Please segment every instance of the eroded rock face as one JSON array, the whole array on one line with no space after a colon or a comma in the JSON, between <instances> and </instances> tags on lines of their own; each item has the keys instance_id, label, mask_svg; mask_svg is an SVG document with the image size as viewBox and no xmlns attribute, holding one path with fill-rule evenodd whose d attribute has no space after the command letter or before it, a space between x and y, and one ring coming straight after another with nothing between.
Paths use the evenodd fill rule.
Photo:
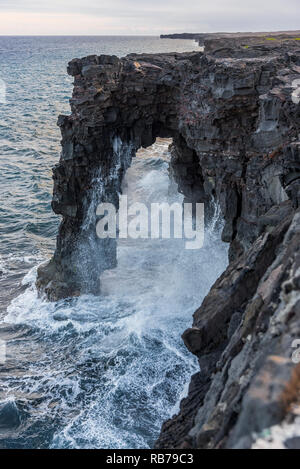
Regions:
<instances>
[{"instance_id":1,"label":"eroded rock face","mask_svg":"<svg viewBox=\"0 0 300 469\"><path fill-rule=\"evenodd\" d=\"M131 55L122 59L112 56L94 56L72 60L67 71L75 78L71 117L61 116L59 120L63 138L60 162L54 169L54 183L53 210L63 217L53 260L39 269L37 286L51 300L86 293L100 293L99 275L116 264L116 244L114 240L99 240L96 235L96 208L99 202L112 202L117 206L123 176L138 148L150 146L157 137L173 137L171 172L186 199L206 203L208 216L211 201L216 201L220 206L225 222L222 239L230 244L230 264L195 314L193 326L182 335L186 345L199 358L201 372L192 378L189 396L182 402L180 414L165 424L156 447L251 447L253 434L279 422L287 412L285 390L292 375L294 365L290 358L292 338L300 338L300 285L299 281L300 255L300 110L297 92L300 75L300 50L295 42L288 46L268 45L262 50L256 46L203 53L144 55Z\"/></svg>"},{"instance_id":2,"label":"eroded rock face","mask_svg":"<svg viewBox=\"0 0 300 469\"><path fill-rule=\"evenodd\" d=\"M113 202L117 205L123 175L139 147L152 145L157 137L174 137L172 169L181 191L190 199L209 202L213 198L219 202L226 221L223 239L231 244L231 259L249 247L259 233L258 219L272 207L290 197L296 207L298 203L299 166L298 119L299 107L292 98L292 86L299 76L299 56L298 51L278 54L278 47L270 47L266 58L217 58L200 53L127 56L124 60L113 56L95 56L72 60L67 71L75 77L71 116L60 116L58 123L62 132L62 152L59 164L54 169L54 193L52 205L54 211L64 217L59 232L56 252L51 262L39 270L37 286L53 299L90 292L97 293L99 289L99 276L102 271L116 265L115 242L99 240L96 235L96 206L101 202Z\"/></svg>"},{"instance_id":3,"label":"eroded rock face","mask_svg":"<svg viewBox=\"0 0 300 469\"><path fill-rule=\"evenodd\" d=\"M195 312L193 327L184 332L183 339L188 349L198 357L201 370L201 383L198 388L198 408L194 409L194 390L186 400L187 419L191 420L190 411L194 410L194 421L183 439L177 424L178 417L166 423L156 447L169 447L175 441L175 447L183 447L187 445L198 448L241 447L251 447L255 434L283 420L288 412L284 392L289 385L295 364L291 361L293 341L300 335L300 285L298 279L299 275L300 245L300 210L295 215L289 201L278 207L278 219L272 218L267 230L253 244L251 248L230 265L213 287L200 308ZM185 420L183 411L180 419Z\"/></svg>"},{"instance_id":4,"label":"eroded rock face","mask_svg":"<svg viewBox=\"0 0 300 469\"><path fill-rule=\"evenodd\" d=\"M293 341L300 335L300 286L299 282L300 242L300 210L293 217L286 206L286 216L282 222L259 238L248 251L235 263L231 264L215 285L199 310L195 313L194 328L187 330L182 337L189 349L198 356L202 372L203 386L210 386L196 412L193 427L184 440L191 442L193 446L203 448L250 448L257 433L281 422L291 410L289 406L299 398L299 382L294 396L288 391L292 381L292 375L297 365L291 361ZM168 445L167 435L162 434L159 445ZM184 443L177 440L177 445Z\"/></svg>"}]
</instances>

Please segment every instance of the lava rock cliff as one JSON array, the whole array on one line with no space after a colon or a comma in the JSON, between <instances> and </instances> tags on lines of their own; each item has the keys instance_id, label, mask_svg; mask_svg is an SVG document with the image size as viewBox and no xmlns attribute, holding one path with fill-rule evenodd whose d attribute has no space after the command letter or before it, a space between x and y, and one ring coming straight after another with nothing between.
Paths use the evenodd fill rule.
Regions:
<instances>
[{"instance_id":1,"label":"lava rock cliff","mask_svg":"<svg viewBox=\"0 0 300 469\"><path fill-rule=\"evenodd\" d=\"M173 137L170 173L187 200L205 203L208 208L215 203L219 204L225 223L222 239L230 244L229 265L195 313L192 327L183 333L183 339L189 350L198 357L201 371L192 378L188 396L182 403L180 413L164 424L156 448L250 448L258 434L273 425L295 419L300 399L300 366L292 360L292 345L300 336L300 44L293 40L264 44L226 44L222 40L206 48L205 52L131 55L121 59L114 56L92 56L71 61L67 71L75 79L70 116L60 116L58 121L62 134L62 155L54 170L53 210L62 216L56 251L51 261L38 270L37 288L51 300L87 293L100 293L99 279L101 272L116 265L116 240L99 240L96 235L96 208L99 202L113 202L117 207L123 176L138 148L152 145L157 137Z\"/></svg>"}]
</instances>

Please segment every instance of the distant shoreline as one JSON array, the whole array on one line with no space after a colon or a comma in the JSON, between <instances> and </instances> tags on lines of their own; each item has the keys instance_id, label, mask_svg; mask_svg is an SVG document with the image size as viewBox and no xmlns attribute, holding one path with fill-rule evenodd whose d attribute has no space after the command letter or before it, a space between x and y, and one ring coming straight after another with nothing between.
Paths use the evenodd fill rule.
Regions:
<instances>
[{"instance_id":1,"label":"distant shoreline","mask_svg":"<svg viewBox=\"0 0 300 469\"><path fill-rule=\"evenodd\" d=\"M300 30L293 31L246 32L228 33L224 32L210 33L178 33L160 36L161 39L177 39L193 40L197 42L199 46L204 47L208 50L215 49L218 47L231 47L235 48L240 46L249 47L249 45L258 45L264 44L272 40L278 42L300 40Z\"/></svg>"}]
</instances>

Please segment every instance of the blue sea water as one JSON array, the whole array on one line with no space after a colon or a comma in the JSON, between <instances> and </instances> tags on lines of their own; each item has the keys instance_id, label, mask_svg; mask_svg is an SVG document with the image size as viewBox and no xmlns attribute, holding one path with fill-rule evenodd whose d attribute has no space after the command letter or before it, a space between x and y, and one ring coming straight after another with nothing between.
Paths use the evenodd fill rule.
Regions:
<instances>
[{"instance_id":1,"label":"blue sea water","mask_svg":"<svg viewBox=\"0 0 300 469\"><path fill-rule=\"evenodd\" d=\"M160 52L194 50L198 48L194 41L161 40L156 37L0 37L0 79L6 84L6 104L0 103L0 181L1 195L0 218L1 245L0 250L0 270L9 271L14 276L21 268L25 272L36 262L32 257L43 257L53 249L57 228L58 220L51 211L50 205L52 190L51 169L58 160L60 151L60 133L56 124L58 115L70 113L69 100L71 96L73 78L68 76L66 71L67 63L74 58L94 54L112 54L123 56L133 52ZM9 281L0 285L0 289L12 289ZM3 295L7 298L8 291ZM0 306L4 303L2 298Z\"/></svg>"},{"instance_id":2,"label":"blue sea water","mask_svg":"<svg viewBox=\"0 0 300 469\"><path fill-rule=\"evenodd\" d=\"M118 267L102 275L103 292L101 297L86 296L51 304L37 297L35 286L36 267L53 253L59 220L51 211L52 181L52 168L58 160L60 151L60 135L56 123L58 114L70 112L69 101L72 90L72 78L66 74L66 65L71 59L92 54L114 54L120 56L135 52L197 51L197 44L192 41L163 40L153 37L0 37L0 284L0 346L5 343L6 361L0 363L0 448L146 448L152 446L159 433L162 422L178 410L179 401L186 390L191 374L198 369L195 360L184 347L180 335L191 323L193 313L227 262L227 248L220 243L218 230L208 226L205 247L195 254L170 241L120 242L118 248ZM182 201L182 196L170 189L168 170L168 141L159 139L154 146L141 152L127 173L124 190L133 201Z\"/></svg>"}]
</instances>

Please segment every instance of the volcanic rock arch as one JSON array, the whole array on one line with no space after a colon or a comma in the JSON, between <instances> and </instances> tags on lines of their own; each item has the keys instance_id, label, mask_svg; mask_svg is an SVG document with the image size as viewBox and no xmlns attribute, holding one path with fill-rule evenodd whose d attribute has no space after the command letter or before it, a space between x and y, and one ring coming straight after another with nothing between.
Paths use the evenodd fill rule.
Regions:
<instances>
[{"instance_id":1,"label":"volcanic rock arch","mask_svg":"<svg viewBox=\"0 0 300 469\"><path fill-rule=\"evenodd\" d=\"M52 206L55 213L62 215L55 254L49 263L39 269L37 285L52 300L81 294L99 292L99 274L116 264L116 240L99 240L96 235L96 207L101 202L112 202L117 206L123 176L138 148L152 145L157 137L173 137L172 171L181 192L191 199L203 202L213 197L219 201L226 222L222 239L231 243L230 258L234 258L248 248L260 232L260 226L257 220L273 206L290 198L298 205L298 173L297 164L298 146L292 143L292 136L297 136L296 105L288 95L283 101L288 80L293 81L298 74L291 69L282 85L273 92L273 83L284 64L293 67L293 54L279 56L272 49L264 58L216 58L199 52L182 54L130 55L122 59L112 56L91 56L81 59L75 59L69 63L68 72L75 79L70 116L60 116L58 121L62 135L62 151L59 164L54 168L54 192ZM287 128L287 114L291 122Z\"/></svg>"},{"instance_id":2,"label":"volcanic rock arch","mask_svg":"<svg viewBox=\"0 0 300 469\"><path fill-rule=\"evenodd\" d=\"M58 122L62 135L62 151L60 161L53 170L54 188L52 207L55 213L62 215L63 219L59 231L56 250L52 259L46 266L40 267L37 286L45 292L50 300L79 295L83 293L99 293L99 277L103 270L116 266L116 240L112 239L102 240L98 239L96 233L96 208L100 202L111 202L118 208L118 199L124 174L139 148L151 146L158 137L172 137L183 146L184 142L179 132L180 89L176 85L176 75L173 71L182 57L174 54L159 56L150 56L120 60L116 57L100 56L93 56L78 60L74 60L69 64L68 73L75 77L74 90L71 102L72 112L71 116L60 116ZM191 166L200 164L192 157L178 166L174 165L174 173L182 182L181 189L189 194L193 192L194 178ZM186 149L192 155L194 151ZM165 74L167 65L169 73Z\"/></svg>"},{"instance_id":3,"label":"volcanic rock arch","mask_svg":"<svg viewBox=\"0 0 300 469\"><path fill-rule=\"evenodd\" d=\"M186 197L202 202L215 198L219 204L226 223L221 237L230 244L230 263L194 315L193 326L183 334L185 345L199 359L201 371L192 378L188 397L182 401L179 414L163 425L156 448L251 448L253 436L287 418L290 423L292 403L299 405L299 393L295 393L295 383L299 383L299 368L291 360L291 343L299 335L300 195L300 107L295 95L295 87L300 75L300 52L297 41L285 41L275 44L226 46L223 38L215 44L217 50L207 49L207 53L143 55L131 55L121 59L105 56L93 56L71 61L68 71L75 79L71 116L60 116L59 121L63 138L60 162L54 169L54 192L52 205L55 212L62 215L55 254L49 263L38 270L37 287L52 300L87 293L99 293L99 274L116 263L116 246L114 240L103 241L96 237L96 207L99 202L113 202L117 206L123 176L138 148L151 145L157 137L173 137L171 169L180 189Z\"/></svg>"}]
</instances>

